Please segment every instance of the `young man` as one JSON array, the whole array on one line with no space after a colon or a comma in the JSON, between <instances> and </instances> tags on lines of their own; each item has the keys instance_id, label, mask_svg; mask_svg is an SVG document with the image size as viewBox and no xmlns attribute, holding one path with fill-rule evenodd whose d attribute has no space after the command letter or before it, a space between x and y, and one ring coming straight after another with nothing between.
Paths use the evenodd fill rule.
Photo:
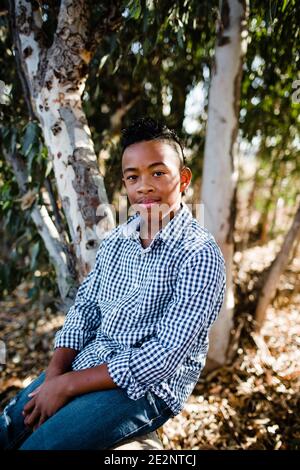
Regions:
<instances>
[{"instance_id":1,"label":"young man","mask_svg":"<svg viewBox=\"0 0 300 470\"><path fill-rule=\"evenodd\" d=\"M0 422L0 445L7 448L37 449L108 449L120 441L153 431L180 412L194 387L204 366L208 347L208 332L222 305L225 286L225 270L223 257L212 236L194 219L180 197L191 181L191 170L186 166L181 144L175 133L151 118L137 120L123 132L122 177L134 213L125 224L119 225L103 240L98 251L94 268L79 288L74 305L68 312L63 328L56 334L54 354L46 371L24 390L5 409Z\"/></svg>"}]
</instances>

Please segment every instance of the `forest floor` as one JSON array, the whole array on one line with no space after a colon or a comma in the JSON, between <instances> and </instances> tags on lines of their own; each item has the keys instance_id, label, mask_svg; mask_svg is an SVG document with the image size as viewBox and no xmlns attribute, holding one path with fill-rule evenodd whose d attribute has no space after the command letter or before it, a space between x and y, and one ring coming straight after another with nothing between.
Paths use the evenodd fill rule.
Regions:
<instances>
[{"instance_id":1,"label":"forest floor","mask_svg":"<svg viewBox=\"0 0 300 470\"><path fill-rule=\"evenodd\" d=\"M238 303L228 362L222 367L202 376L181 413L166 423L160 431L165 449L287 449L300 450L300 308L300 253L294 255L280 282L274 302L269 308L266 321L259 335L253 333L253 310L263 272L273 258L279 246L279 241L271 241L263 246L257 246L235 253L236 299ZM6 364L0 367L0 411L18 391L28 385L48 364L52 354L54 334L63 324L64 316L48 306L45 298L33 305L27 297L28 286L24 284L18 287L10 297L0 303L0 339L6 346Z\"/></svg>"}]
</instances>

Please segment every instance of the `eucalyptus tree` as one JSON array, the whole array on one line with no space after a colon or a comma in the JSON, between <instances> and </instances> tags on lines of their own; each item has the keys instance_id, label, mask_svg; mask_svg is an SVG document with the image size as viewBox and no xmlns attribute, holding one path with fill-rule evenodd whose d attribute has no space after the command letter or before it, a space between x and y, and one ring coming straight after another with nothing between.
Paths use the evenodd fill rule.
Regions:
<instances>
[{"instance_id":1,"label":"eucalyptus tree","mask_svg":"<svg viewBox=\"0 0 300 470\"><path fill-rule=\"evenodd\" d=\"M237 0L222 1L215 54L215 62L212 73L209 96L208 115L205 146L202 191L202 201L204 205L205 226L215 237L222 250L226 264L227 286L225 299L219 316L211 329L209 358L212 363L220 364L225 361L226 353L233 324L234 300L232 274L232 268L234 249L234 232L236 201L236 193L238 177L237 168L237 139L239 124L240 92L243 60L246 50L248 6L246 2L241 2Z\"/></svg>"},{"instance_id":2,"label":"eucalyptus tree","mask_svg":"<svg viewBox=\"0 0 300 470\"><path fill-rule=\"evenodd\" d=\"M31 190L25 191L29 176L17 151L15 136L12 132L11 148L7 155L12 165L21 191L26 192L22 197L34 204L31 216L45 244L55 268L61 296L64 300L73 299L75 280L81 281L88 273L93 265L100 238L114 223L109 207L102 177L99 172L96 156L87 120L82 107L82 95L87 77L88 65L96 47L106 33L114 30L120 25L122 18L119 2L105 7L102 3L99 7L97 22L91 20L92 14L92 5L85 1L63 0L59 2L40 3L21 0L10 0L10 19L14 45L14 51L19 69L25 97L31 117L36 117L39 122L47 150L48 159L53 167L58 195L65 215L69 231L59 230L44 204L35 204L35 193ZM55 24L46 32L44 24L50 16ZM59 213L52 196L55 213ZM33 124L29 129L29 135L36 126ZM71 244L73 253L69 250L68 244Z\"/></svg>"}]
</instances>

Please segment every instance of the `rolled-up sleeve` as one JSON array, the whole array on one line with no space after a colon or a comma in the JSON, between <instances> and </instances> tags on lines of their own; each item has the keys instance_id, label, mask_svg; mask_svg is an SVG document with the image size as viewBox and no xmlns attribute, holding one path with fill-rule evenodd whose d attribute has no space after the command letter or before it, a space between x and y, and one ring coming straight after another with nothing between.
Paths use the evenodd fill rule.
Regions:
<instances>
[{"instance_id":1,"label":"rolled-up sleeve","mask_svg":"<svg viewBox=\"0 0 300 470\"><path fill-rule=\"evenodd\" d=\"M63 327L56 333L54 343L54 348L63 347L71 348L79 351L82 349L93 334L99 327L101 323L101 312L97 301L99 293L102 260L103 240L96 256L95 265L78 289L74 304L67 313Z\"/></svg>"},{"instance_id":2,"label":"rolled-up sleeve","mask_svg":"<svg viewBox=\"0 0 300 470\"><path fill-rule=\"evenodd\" d=\"M189 351L197 340L200 345L202 339L204 344L207 340L207 331L215 319L221 307L225 290L225 268L223 256L215 243L206 243L200 251L190 256L179 271L172 299L157 326L155 335L143 343L139 348L133 347L114 356L107 364L109 373L112 379L119 387L127 389L127 393L136 399L144 395L151 385L156 385L170 378L183 363Z\"/></svg>"}]
</instances>

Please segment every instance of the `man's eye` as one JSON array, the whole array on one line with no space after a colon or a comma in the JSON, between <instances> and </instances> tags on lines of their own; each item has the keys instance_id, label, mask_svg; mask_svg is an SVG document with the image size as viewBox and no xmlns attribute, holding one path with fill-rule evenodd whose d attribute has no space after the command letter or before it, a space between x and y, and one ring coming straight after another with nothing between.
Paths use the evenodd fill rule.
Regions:
<instances>
[{"instance_id":1,"label":"man's eye","mask_svg":"<svg viewBox=\"0 0 300 470\"><path fill-rule=\"evenodd\" d=\"M154 172L154 174L158 174L158 176L164 175L165 173L161 171L158 171Z\"/></svg>"},{"instance_id":2,"label":"man's eye","mask_svg":"<svg viewBox=\"0 0 300 470\"><path fill-rule=\"evenodd\" d=\"M138 177L135 175L131 175L129 176L125 179L129 180L133 180Z\"/></svg>"}]
</instances>

